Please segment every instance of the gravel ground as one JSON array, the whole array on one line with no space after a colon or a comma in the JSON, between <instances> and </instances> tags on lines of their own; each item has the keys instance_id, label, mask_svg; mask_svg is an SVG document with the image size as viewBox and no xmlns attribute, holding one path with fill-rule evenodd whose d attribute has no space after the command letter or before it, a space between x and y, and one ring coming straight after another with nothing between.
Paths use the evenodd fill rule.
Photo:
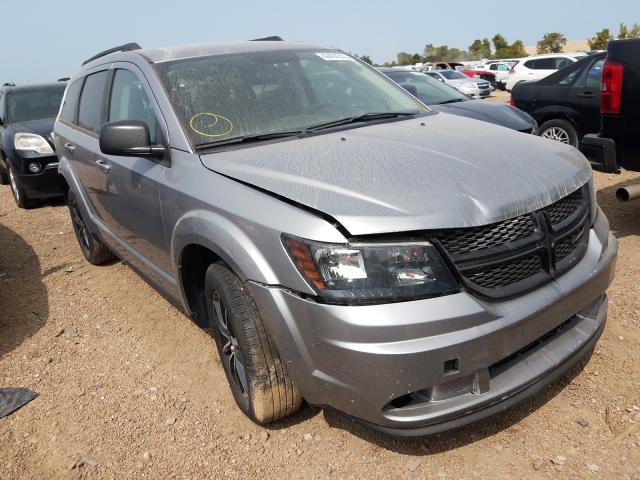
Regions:
<instances>
[{"instance_id":1,"label":"gravel ground","mask_svg":"<svg viewBox=\"0 0 640 480\"><path fill-rule=\"evenodd\" d=\"M620 243L617 277L610 291L610 315L606 330L591 358L530 400L499 415L463 429L421 440L399 440L375 434L321 410L305 407L290 420L263 430L240 414L227 387L213 341L127 267L119 263L96 267L85 262L75 240L66 206L55 203L30 211L16 209L8 187L0 187L0 386L25 386L41 393L37 399L0 422L0 479L99 478L356 478L599 478L640 479L640 235L640 203L617 204L614 197L617 186L638 180L637 174L595 174L599 200Z\"/></svg>"}]
</instances>

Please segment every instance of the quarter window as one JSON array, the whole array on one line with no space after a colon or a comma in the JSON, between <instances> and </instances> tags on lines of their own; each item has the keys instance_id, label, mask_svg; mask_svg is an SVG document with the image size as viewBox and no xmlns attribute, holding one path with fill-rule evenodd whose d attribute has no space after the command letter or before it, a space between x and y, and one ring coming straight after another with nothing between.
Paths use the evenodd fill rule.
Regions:
<instances>
[{"instance_id":1,"label":"quarter window","mask_svg":"<svg viewBox=\"0 0 640 480\"><path fill-rule=\"evenodd\" d=\"M88 75L85 80L81 95L78 116L78 125L88 130L98 133L102 125L102 108L105 89L108 77L107 70Z\"/></svg>"},{"instance_id":2,"label":"quarter window","mask_svg":"<svg viewBox=\"0 0 640 480\"><path fill-rule=\"evenodd\" d=\"M600 59L593 63L587 72L586 87L591 88L598 90L600 89L601 83L602 71L604 60Z\"/></svg>"},{"instance_id":3,"label":"quarter window","mask_svg":"<svg viewBox=\"0 0 640 480\"><path fill-rule=\"evenodd\" d=\"M152 144L157 144L157 125L155 113L152 105L139 78L131 71L122 69L118 69L115 73L111 94L109 109L109 122L125 120L133 120L142 121L146 123L149 129L150 135L150 140Z\"/></svg>"}]
</instances>

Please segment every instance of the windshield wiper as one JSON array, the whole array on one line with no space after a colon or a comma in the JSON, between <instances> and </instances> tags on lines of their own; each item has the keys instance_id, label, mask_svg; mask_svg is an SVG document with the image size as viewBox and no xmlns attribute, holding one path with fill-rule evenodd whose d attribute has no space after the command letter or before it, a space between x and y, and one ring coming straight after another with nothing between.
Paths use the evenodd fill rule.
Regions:
<instances>
[{"instance_id":1,"label":"windshield wiper","mask_svg":"<svg viewBox=\"0 0 640 480\"><path fill-rule=\"evenodd\" d=\"M302 136L306 134L306 130L293 130L291 131L285 131L260 134L237 137L200 144L195 146L196 151L202 150L223 145L236 144L258 142L273 139L284 138L294 136Z\"/></svg>"},{"instance_id":2,"label":"windshield wiper","mask_svg":"<svg viewBox=\"0 0 640 480\"><path fill-rule=\"evenodd\" d=\"M306 128L306 131L311 132L317 131L354 123L371 121L404 117L413 116L419 113L419 111L413 111L409 112L391 112L369 113L356 116L347 117L342 119L322 123L310 126Z\"/></svg>"},{"instance_id":3,"label":"windshield wiper","mask_svg":"<svg viewBox=\"0 0 640 480\"><path fill-rule=\"evenodd\" d=\"M465 101L468 99L457 98L459 99L453 99L449 100L439 103L439 105L449 104L454 103L463 102L461 101Z\"/></svg>"},{"instance_id":4,"label":"windshield wiper","mask_svg":"<svg viewBox=\"0 0 640 480\"><path fill-rule=\"evenodd\" d=\"M414 111L410 112L392 112L370 113L341 119L309 126L303 129L252 135L237 137L200 144L195 146L196 151L204 150L224 145L249 143L281 138L297 136L298 137L305 136L311 133L339 126L355 123L411 116L417 115L421 111Z\"/></svg>"}]
</instances>

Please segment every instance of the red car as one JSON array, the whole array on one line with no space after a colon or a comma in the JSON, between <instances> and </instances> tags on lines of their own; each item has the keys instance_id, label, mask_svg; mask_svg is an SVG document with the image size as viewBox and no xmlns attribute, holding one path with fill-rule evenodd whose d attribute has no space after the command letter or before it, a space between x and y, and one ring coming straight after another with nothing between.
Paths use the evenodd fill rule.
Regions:
<instances>
[{"instance_id":1,"label":"red car","mask_svg":"<svg viewBox=\"0 0 640 480\"><path fill-rule=\"evenodd\" d=\"M474 77L483 79L490 82L493 88L495 88L496 81L496 77L495 73L487 70L481 70L473 69L472 67L468 67L461 72L470 77Z\"/></svg>"}]
</instances>

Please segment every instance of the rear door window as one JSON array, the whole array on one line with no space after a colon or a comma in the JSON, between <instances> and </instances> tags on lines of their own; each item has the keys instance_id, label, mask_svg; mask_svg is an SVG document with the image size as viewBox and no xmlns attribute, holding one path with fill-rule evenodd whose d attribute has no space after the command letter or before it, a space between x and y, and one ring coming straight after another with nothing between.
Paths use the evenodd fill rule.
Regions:
<instances>
[{"instance_id":1,"label":"rear door window","mask_svg":"<svg viewBox=\"0 0 640 480\"><path fill-rule=\"evenodd\" d=\"M78 103L83 82L81 80L77 80L68 86L66 96L60 112L60 119L70 124L76 123L76 118L78 107Z\"/></svg>"},{"instance_id":2,"label":"rear door window","mask_svg":"<svg viewBox=\"0 0 640 480\"><path fill-rule=\"evenodd\" d=\"M108 78L108 71L104 70L87 76L85 80L81 95L78 116L78 125L90 131L97 133L100 131L102 125L104 96Z\"/></svg>"},{"instance_id":3,"label":"rear door window","mask_svg":"<svg viewBox=\"0 0 640 480\"><path fill-rule=\"evenodd\" d=\"M568 58L561 57L553 59L555 60L555 69L561 69L565 67L574 63L573 61Z\"/></svg>"}]
</instances>

